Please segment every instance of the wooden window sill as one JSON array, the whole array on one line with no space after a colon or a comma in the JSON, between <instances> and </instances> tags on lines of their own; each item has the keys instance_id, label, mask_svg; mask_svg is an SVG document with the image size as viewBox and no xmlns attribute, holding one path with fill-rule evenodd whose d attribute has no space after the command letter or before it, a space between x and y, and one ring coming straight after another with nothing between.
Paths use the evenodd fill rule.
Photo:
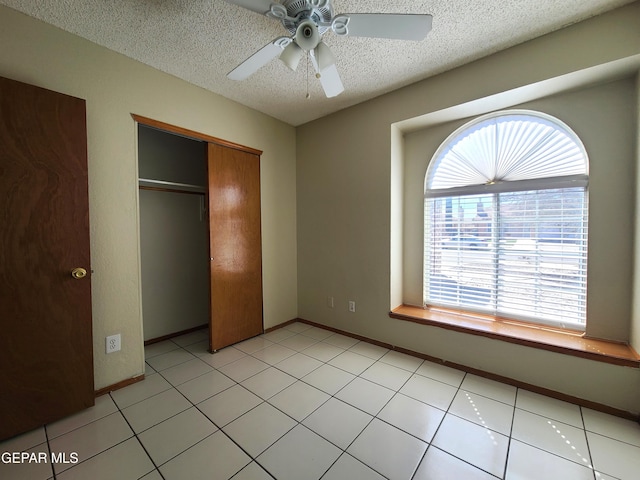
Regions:
<instances>
[{"instance_id":1,"label":"wooden window sill","mask_svg":"<svg viewBox=\"0 0 640 480\"><path fill-rule=\"evenodd\" d=\"M422 308L414 306L402 305L392 310L389 315L393 318L447 329L459 332L482 336L494 339L555 352L628 367L640 368L640 355L629 345L604 340L587 338L582 333L567 331L504 320L497 320L492 318L451 310Z\"/></svg>"}]
</instances>

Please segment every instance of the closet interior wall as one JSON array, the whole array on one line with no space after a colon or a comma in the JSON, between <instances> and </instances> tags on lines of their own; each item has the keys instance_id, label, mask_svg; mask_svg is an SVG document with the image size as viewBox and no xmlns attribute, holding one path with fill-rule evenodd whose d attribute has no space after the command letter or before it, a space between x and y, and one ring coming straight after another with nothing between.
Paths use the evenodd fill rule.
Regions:
<instances>
[{"instance_id":1,"label":"closet interior wall","mask_svg":"<svg viewBox=\"0 0 640 480\"><path fill-rule=\"evenodd\" d=\"M142 299L144 335L144 341L155 339L208 324L210 315L208 223L207 204L207 143L138 124L138 141Z\"/></svg>"}]
</instances>

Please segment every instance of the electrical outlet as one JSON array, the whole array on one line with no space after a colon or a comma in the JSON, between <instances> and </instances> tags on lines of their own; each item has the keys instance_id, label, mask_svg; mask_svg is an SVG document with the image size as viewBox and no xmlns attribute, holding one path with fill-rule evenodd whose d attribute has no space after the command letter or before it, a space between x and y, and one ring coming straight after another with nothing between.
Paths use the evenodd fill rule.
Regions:
<instances>
[{"instance_id":1,"label":"electrical outlet","mask_svg":"<svg viewBox=\"0 0 640 480\"><path fill-rule=\"evenodd\" d=\"M107 336L106 339L106 352L107 354L119 351L121 350L121 337L120 333L115 335Z\"/></svg>"},{"instance_id":2,"label":"electrical outlet","mask_svg":"<svg viewBox=\"0 0 640 480\"><path fill-rule=\"evenodd\" d=\"M334 308L334 297L330 296L328 297L327 298L327 307L332 308Z\"/></svg>"},{"instance_id":3,"label":"electrical outlet","mask_svg":"<svg viewBox=\"0 0 640 480\"><path fill-rule=\"evenodd\" d=\"M356 311L356 302L354 301L349 301L349 312L355 313Z\"/></svg>"}]
</instances>

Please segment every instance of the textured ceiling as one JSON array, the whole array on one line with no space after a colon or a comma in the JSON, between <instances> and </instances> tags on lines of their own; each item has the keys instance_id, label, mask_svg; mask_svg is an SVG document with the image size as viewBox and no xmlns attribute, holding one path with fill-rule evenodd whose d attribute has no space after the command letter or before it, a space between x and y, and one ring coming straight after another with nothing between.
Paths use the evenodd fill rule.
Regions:
<instances>
[{"instance_id":1,"label":"textured ceiling","mask_svg":"<svg viewBox=\"0 0 640 480\"><path fill-rule=\"evenodd\" d=\"M276 59L248 79L240 82L227 79L225 75L241 62L275 38L288 34L279 22L220 0L0 0L0 4L8 6L206 89L265 113L295 126L350 106L568 25L632 2L628 0L432 0L425 1L333 0L334 13L427 13L433 15L433 29L424 41L416 42L348 37L338 37L330 31L322 38L333 50L345 90L341 95L327 100L320 85L303 61L295 73ZM311 97L306 99L307 87Z\"/></svg>"}]
</instances>

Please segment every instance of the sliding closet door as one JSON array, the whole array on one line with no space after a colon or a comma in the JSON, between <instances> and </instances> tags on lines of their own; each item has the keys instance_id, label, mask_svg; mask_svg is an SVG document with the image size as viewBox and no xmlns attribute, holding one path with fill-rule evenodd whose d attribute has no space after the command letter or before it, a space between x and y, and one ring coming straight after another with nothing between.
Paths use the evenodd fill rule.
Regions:
<instances>
[{"instance_id":1,"label":"sliding closet door","mask_svg":"<svg viewBox=\"0 0 640 480\"><path fill-rule=\"evenodd\" d=\"M210 345L213 351L254 336L263 332L262 301L261 220L260 191L260 157L255 154L210 143L208 147L209 205L210 224L211 288Z\"/></svg>"}]
</instances>

